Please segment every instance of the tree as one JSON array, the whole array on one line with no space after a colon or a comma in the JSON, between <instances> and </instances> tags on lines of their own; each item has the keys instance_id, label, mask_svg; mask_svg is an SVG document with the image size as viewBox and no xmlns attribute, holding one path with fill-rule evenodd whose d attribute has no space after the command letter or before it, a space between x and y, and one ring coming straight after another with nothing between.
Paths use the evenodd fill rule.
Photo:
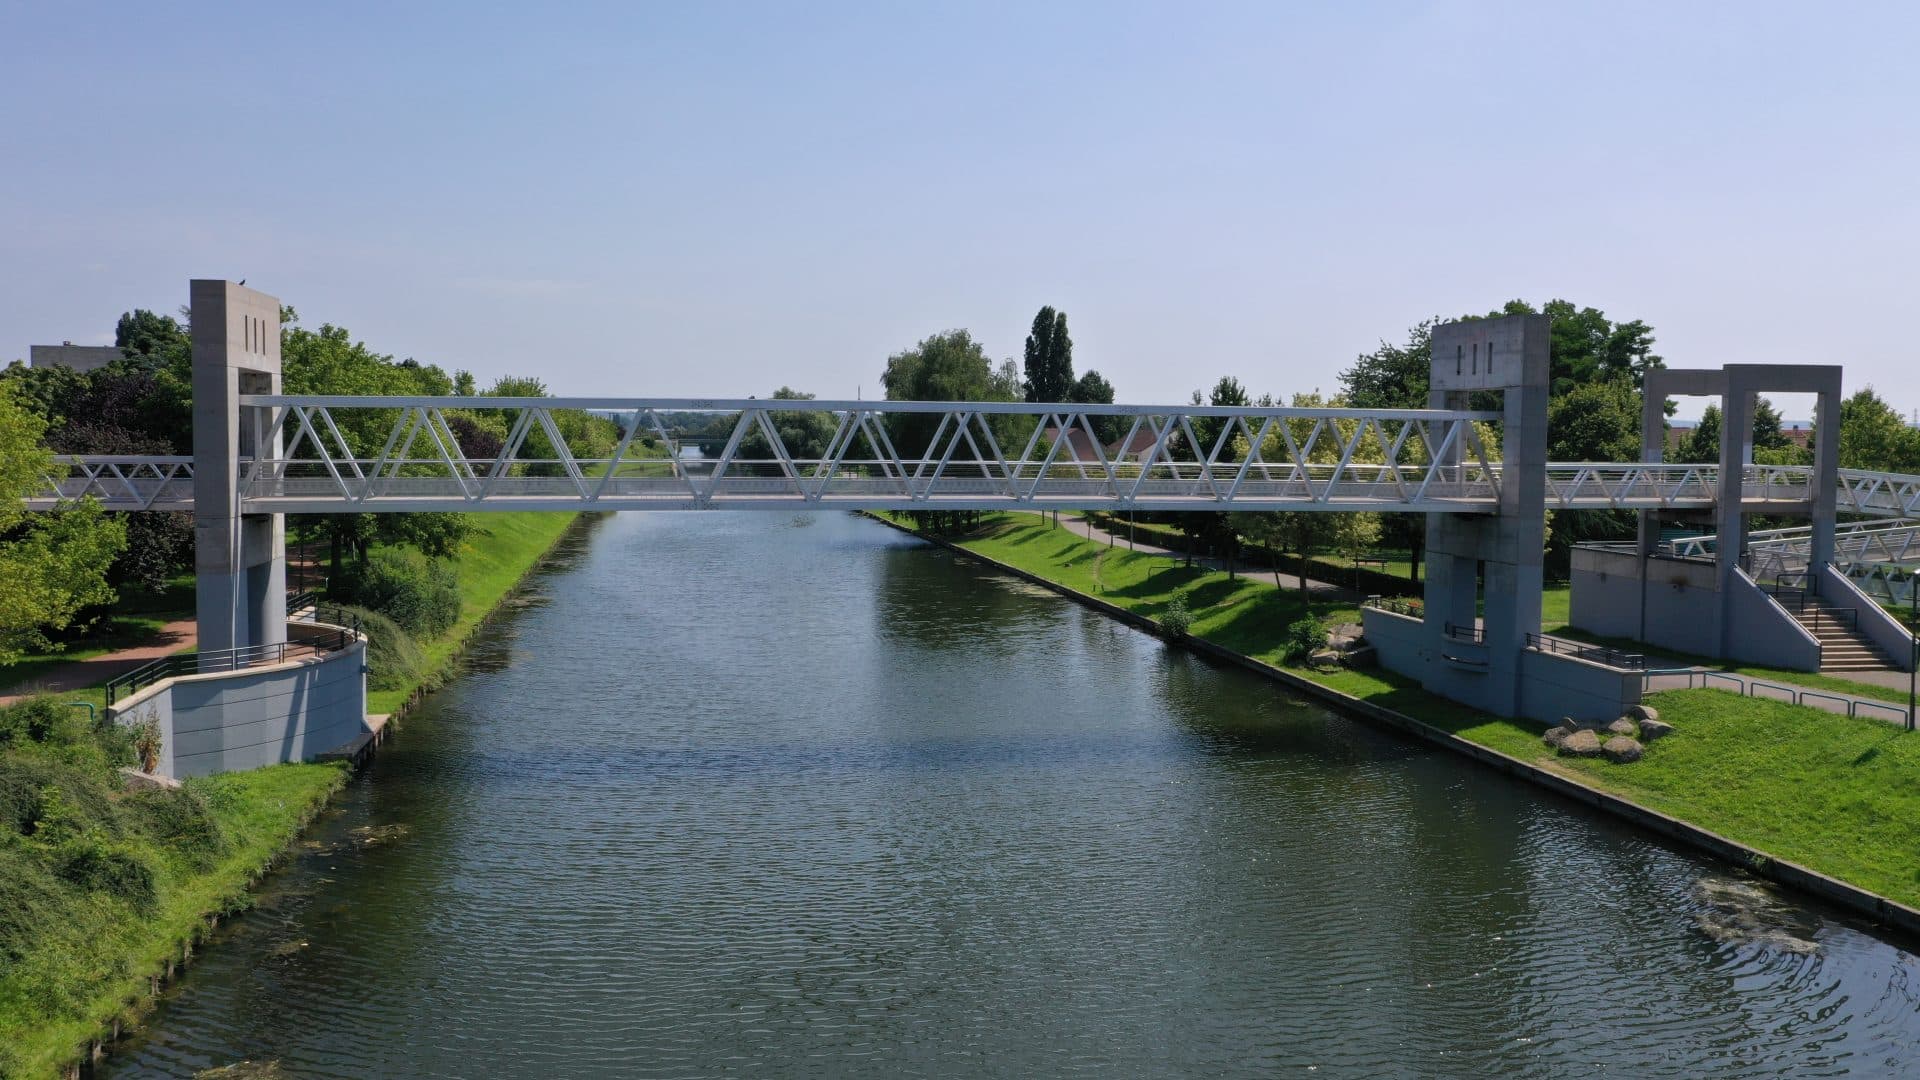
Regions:
<instances>
[{"instance_id":1,"label":"tree","mask_svg":"<svg viewBox=\"0 0 1920 1080\"><path fill-rule=\"evenodd\" d=\"M65 629L84 607L111 602L115 596L106 579L106 569L125 542L124 525L107 515L91 499L48 513L28 513L24 500L41 486L50 466L50 453L41 445L46 422L21 403L16 389L0 384L0 663L15 661L26 648L48 645L47 632Z\"/></svg>"},{"instance_id":2,"label":"tree","mask_svg":"<svg viewBox=\"0 0 1920 1080\"><path fill-rule=\"evenodd\" d=\"M150 371L184 368L190 364L191 340L188 330L178 320L143 309L121 315L116 326L114 345L121 349L124 358L139 368Z\"/></svg>"},{"instance_id":3,"label":"tree","mask_svg":"<svg viewBox=\"0 0 1920 1080\"><path fill-rule=\"evenodd\" d=\"M1436 317L1422 322L1411 329L1406 344L1396 346L1383 340L1375 351L1357 356L1354 366L1341 373L1346 398L1355 408L1374 409L1427 408L1431 360L1431 331L1439 321Z\"/></svg>"},{"instance_id":4,"label":"tree","mask_svg":"<svg viewBox=\"0 0 1920 1080\"><path fill-rule=\"evenodd\" d=\"M880 379L889 401L1008 401L1019 400L1015 392L1018 381L1009 367L997 372L981 345L974 341L968 331L961 329L931 335L912 348L891 356ZM940 420L938 415L898 413L888 417L888 436L900 454L909 459L925 456Z\"/></svg>"},{"instance_id":5,"label":"tree","mask_svg":"<svg viewBox=\"0 0 1920 1080\"><path fill-rule=\"evenodd\" d=\"M1377 545L1382 531L1378 514L1278 511L1234 515L1239 529L1273 552L1292 552L1298 556L1298 576L1303 594L1308 576L1307 563L1312 555L1325 550L1357 552ZM1332 420L1332 431L1315 441L1307 459L1316 464L1336 465L1357 430L1358 420ZM1351 460L1356 464L1384 464L1387 449L1371 431L1357 445ZM1317 394L1294 394L1290 407L1305 409L1349 407L1343 397L1327 401ZM1276 426L1262 447L1262 460L1287 461L1290 455ZM1295 418L1284 421L1296 446L1305 447L1315 421ZM1393 515L1420 519L1424 525L1424 515Z\"/></svg>"},{"instance_id":6,"label":"tree","mask_svg":"<svg viewBox=\"0 0 1920 1080\"><path fill-rule=\"evenodd\" d=\"M1076 384L1072 368L1072 344L1068 332L1066 314L1046 305L1036 315L1025 344L1023 389L1026 401L1050 403L1069 401Z\"/></svg>"},{"instance_id":7,"label":"tree","mask_svg":"<svg viewBox=\"0 0 1920 1080\"><path fill-rule=\"evenodd\" d=\"M133 584L158 591L177 572L191 568L193 549L193 515L185 511L148 511L118 515L126 533L126 542L108 572L108 581L114 585ZM52 451L61 454L130 455L170 455L176 451L169 442L103 421L90 422L74 420L50 432L45 440Z\"/></svg>"},{"instance_id":8,"label":"tree","mask_svg":"<svg viewBox=\"0 0 1920 1080\"><path fill-rule=\"evenodd\" d=\"M1909 426L1904 419L1869 386L1851 395L1842 402L1839 412L1839 465L1843 468L1910 473L1920 472L1920 432ZM1816 433L1816 437L1824 437L1824 433Z\"/></svg>"},{"instance_id":9,"label":"tree","mask_svg":"<svg viewBox=\"0 0 1920 1080\"><path fill-rule=\"evenodd\" d=\"M1548 401L1548 460L1564 462L1630 462L1638 459L1641 448L1640 430L1641 422L1640 396L1626 372L1618 372L1581 384ZM1617 539L1632 535L1637 525L1634 514L1628 511L1600 510L1556 513L1550 516L1546 554L1546 565L1559 573L1570 567L1572 544L1588 540Z\"/></svg>"},{"instance_id":10,"label":"tree","mask_svg":"<svg viewBox=\"0 0 1920 1080\"><path fill-rule=\"evenodd\" d=\"M1550 400L1548 411L1548 457L1550 461L1575 462L1630 462L1639 458L1641 417L1639 393L1624 376L1616 376L1598 381L1583 383Z\"/></svg>"},{"instance_id":11,"label":"tree","mask_svg":"<svg viewBox=\"0 0 1920 1080\"><path fill-rule=\"evenodd\" d=\"M1067 401L1078 404L1112 404L1115 400L1115 388L1095 370L1089 370L1075 382ZM1088 418L1093 427L1096 438L1103 444L1110 444L1125 435L1125 426L1120 417L1108 415L1096 415Z\"/></svg>"},{"instance_id":12,"label":"tree","mask_svg":"<svg viewBox=\"0 0 1920 1080\"><path fill-rule=\"evenodd\" d=\"M769 411L768 418L790 458L797 460L817 460L826 456L829 443L835 434L836 422L830 414L816 410ZM774 453L765 436L754 426L742 440L737 457L744 460L771 459ZM773 393L772 400L806 401L815 399L815 395L783 386Z\"/></svg>"},{"instance_id":13,"label":"tree","mask_svg":"<svg viewBox=\"0 0 1920 1080\"><path fill-rule=\"evenodd\" d=\"M1778 409L1765 396L1757 396L1752 412L1751 443L1754 462L1764 464L1809 464L1810 455L1785 435ZM1719 462L1723 414L1717 405L1709 404L1703 411L1701 419L1680 441L1671 459L1685 463L1715 463Z\"/></svg>"}]
</instances>

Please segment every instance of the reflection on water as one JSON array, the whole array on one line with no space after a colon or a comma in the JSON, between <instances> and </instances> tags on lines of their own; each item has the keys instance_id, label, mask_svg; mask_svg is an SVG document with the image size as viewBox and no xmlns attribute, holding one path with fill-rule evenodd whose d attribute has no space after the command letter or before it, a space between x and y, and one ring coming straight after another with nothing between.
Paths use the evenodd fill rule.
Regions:
<instances>
[{"instance_id":1,"label":"reflection on water","mask_svg":"<svg viewBox=\"0 0 1920 1080\"><path fill-rule=\"evenodd\" d=\"M1913 956L1845 924L1749 885L1733 874L1471 766L1300 702L1240 671L1220 668L858 518L713 515L618 516L476 651L473 671L430 701L225 944L209 953L108 1075L173 1076L244 1060L276 1063L286 1076L672 1076L748 1070L800 1075L1259 1074L1317 1069L1319 1075L1885 1075L1911 1071L1917 1022Z\"/></svg>"}]
</instances>

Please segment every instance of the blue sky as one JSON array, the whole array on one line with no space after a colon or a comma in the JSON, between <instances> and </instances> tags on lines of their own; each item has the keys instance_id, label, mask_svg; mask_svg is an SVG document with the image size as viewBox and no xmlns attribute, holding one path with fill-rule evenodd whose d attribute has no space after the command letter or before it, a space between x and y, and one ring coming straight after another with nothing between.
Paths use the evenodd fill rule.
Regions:
<instances>
[{"instance_id":1,"label":"blue sky","mask_svg":"<svg viewBox=\"0 0 1920 1080\"><path fill-rule=\"evenodd\" d=\"M1920 245L1920 17L1912 5L1504 4L922 4L0 6L0 361L36 342L102 340L122 309L178 307L193 276L244 278L299 308L305 322L335 321L382 350L480 373L536 373L558 393L761 395L784 383L825 396L876 395L884 357L939 329L969 327L997 358L1014 357L1041 303L1068 311L1079 368L1098 367L1130 402L1176 400L1228 373L1260 392L1332 391L1351 358L1423 318L1558 296L1652 323L1668 363L1836 361L1905 410L1919 407L1914 252Z\"/></svg>"}]
</instances>

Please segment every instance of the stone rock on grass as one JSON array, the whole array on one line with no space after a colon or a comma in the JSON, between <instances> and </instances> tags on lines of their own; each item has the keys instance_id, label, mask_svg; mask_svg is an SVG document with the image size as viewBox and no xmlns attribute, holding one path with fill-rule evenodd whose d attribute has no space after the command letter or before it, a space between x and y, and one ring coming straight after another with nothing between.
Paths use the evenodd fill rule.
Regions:
<instances>
[{"instance_id":1,"label":"stone rock on grass","mask_svg":"<svg viewBox=\"0 0 1920 1080\"><path fill-rule=\"evenodd\" d=\"M1549 728L1542 736L1544 744L1557 750L1561 748L1568 736L1572 734L1572 730L1564 725Z\"/></svg>"},{"instance_id":2,"label":"stone rock on grass","mask_svg":"<svg viewBox=\"0 0 1920 1080\"><path fill-rule=\"evenodd\" d=\"M1626 717L1637 722L1658 721L1660 717L1657 709L1639 704L1629 707L1626 713Z\"/></svg>"},{"instance_id":3,"label":"stone rock on grass","mask_svg":"<svg viewBox=\"0 0 1920 1080\"><path fill-rule=\"evenodd\" d=\"M1558 749L1563 754L1578 757L1597 757L1603 752L1601 741L1595 731L1583 729L1572 733L1565 738Z\"/></svg>"},{"instance_id":4,"label":"stone rock on grass","mask_svg":"<svg viewBox=\"0 0 1920 1080\"><path fill-rule=\"evenodd\" d=\"M1636 740L1622 736L1617 736L1606 741L1601 750L1608 759L1615 763L1631 763L1639 760L1644 752L1643 745Z\"/></svg>"},{"instance_id":5,"label":"stone rock on grass","mask_svg":"<svg viewBox=\"0 0 1920 1080\"><path fill-rule=\"evenodd\" d=\"M1674 729L1673 725L1656 719L1648 719L1640 722L1640 736L1643 741L1649 742L1673 733Z\"/></svg>"},{"instance_id":6,"label":"stone rock on grass","mask_svg":"<svg viewBox=\"0 0 1920 1080\"><path fill-rule=\"evenodd\" d=\"M1337 670L1341 665L1341 654L1332 650L1320 650L1311 654L1308 661L1308 666L1316 670L1325 671Z\"/></svg>"},{"instance_id":7,"label":"stone rock on grass","mask_svg":"<svg viewBox=\"0 0 1920 1080\"><path fill-rule=\"evenodd\" d=\"M1638 728L1633 720L1624 717L1608 724L1605 730L1612 735L1633 738L1638 734Z\"/></svg>"}]
</instances>

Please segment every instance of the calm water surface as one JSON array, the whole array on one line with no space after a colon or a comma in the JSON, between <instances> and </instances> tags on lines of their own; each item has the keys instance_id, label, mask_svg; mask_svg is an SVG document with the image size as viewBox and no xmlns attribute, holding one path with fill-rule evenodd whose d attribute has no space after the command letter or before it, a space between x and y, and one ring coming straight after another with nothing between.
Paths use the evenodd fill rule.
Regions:
<instances>
[{"instance_id":1,"label":"calm water surface","mask_svg":"<svg viewBox=\"0 0 1920 1080\"><path fill-rule=\"evenodd\" d=\"M106 1076L177 1076L250 1058L297 1077L696 1076L732 1070L819 1076L1239 1075L1878 1076L1920 1073L1920 964L1899 947L1570 805L1308 704L860 519L840 515L630 515L607 519L541 578L532 601L477 652L472 671L426 704L252 914L200 962Z\"/></svg>"}]
</instances>

